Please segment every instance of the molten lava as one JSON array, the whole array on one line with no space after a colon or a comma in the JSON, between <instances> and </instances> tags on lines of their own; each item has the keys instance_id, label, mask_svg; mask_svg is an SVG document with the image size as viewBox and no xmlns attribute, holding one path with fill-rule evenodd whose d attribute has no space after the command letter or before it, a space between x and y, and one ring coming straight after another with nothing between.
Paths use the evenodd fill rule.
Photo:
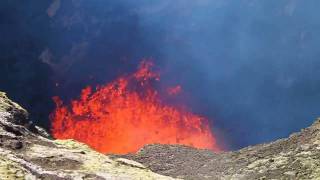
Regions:
<instances>
[{"instance_id":1,"label":"molten lava","mask_svg":"<svg viewBox=\"0 0 320 180\"><path fill-rule=\"evenodd\" d=\"M219 150L214 136L210 129L208 122L205 118L199 116L180 108L164 104L160 99L160 95L153 87L154 82L159 81L159 74L151 71L153 64L148 61L143 61L140 65L139 69L132 75L121 77L114 81L104 86L98 87L93 91L91 87L83 88L80 99L72 101L70 106L63 105L63 102L57 97L53 97L57 107L51 115L52 127L52 135L58 139L74 139L87 144L98 151L104 153L124 154L135 152L145 145L157 143L162 144L179 144L217 151ZM178 88L172 90L173 94L181 90L179 85Z\"/></svg>"}]
</instances>

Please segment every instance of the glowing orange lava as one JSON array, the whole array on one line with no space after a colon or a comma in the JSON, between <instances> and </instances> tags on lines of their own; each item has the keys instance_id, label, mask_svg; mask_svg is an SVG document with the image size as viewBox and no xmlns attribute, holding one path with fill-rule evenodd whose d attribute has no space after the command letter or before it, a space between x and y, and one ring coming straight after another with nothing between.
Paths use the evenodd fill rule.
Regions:
<instances>
[{"instance_id":1,"label":"glowing orange lava","mask_svg":"<svg viewBox=\"0 0 320 180\"><path fill-rule=\"evenodd\" d=\"M135 152L147 144L178 144L191 146L202 149L219 150L214 136L210 129L207 119L191 113L183 109L164 104L160 99L159 94L152 86L154 82L159 80L159 74L151 71L153 64L148 61L143 61L140 65L139 69L132 75L121 77L114 81L104 86L98 87L93 91L91 87L83 89L81 95L80 99L72 101L70 106L63 105L63 103L58 97L54 97L55 102L57 107L51 115L52 127L52 135L58 139L74 139L87 144L98 151L104 153L124 154Z\"/></svg>"}]
</instances>

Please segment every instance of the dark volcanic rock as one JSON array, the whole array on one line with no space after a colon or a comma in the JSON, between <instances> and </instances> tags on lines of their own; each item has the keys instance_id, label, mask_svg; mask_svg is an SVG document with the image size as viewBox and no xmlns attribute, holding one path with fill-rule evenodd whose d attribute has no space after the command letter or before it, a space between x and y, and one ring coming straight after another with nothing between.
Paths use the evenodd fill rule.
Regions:
<instances>
[{"instance_id":1,"label":"dark volcanic rock","mask_svg":"<svg viewBox=\"0 0 320 180\"><path fill-rule=\"evenodd\" d=\"M310 127L302 130L301 132L292 134L289 138L279 140L274 142L252 146L233 152L227 152L216 154L206 150L199 150L188 147L175 145L149 145L140 150L136 155L129 155L125 157L132 159L141 163L148 167L155 172L165 175L186 179L320 179L320 120L318 120Z\"/></svg>"}]
</instances>

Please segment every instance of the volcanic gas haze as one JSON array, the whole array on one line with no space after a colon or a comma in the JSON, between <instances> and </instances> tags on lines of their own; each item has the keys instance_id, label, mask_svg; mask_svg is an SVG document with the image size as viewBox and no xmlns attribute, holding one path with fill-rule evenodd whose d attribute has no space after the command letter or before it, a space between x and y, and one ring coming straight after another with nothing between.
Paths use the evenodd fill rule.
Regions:
<instances>
[{"instance_id":1,"label":"volcanic gas haze","mask_svg":"<svg viewBox=\"0 0 320 180\"><path fill-rule=\"evenodd\" d=\"M143 60L137 71L130 75L123 76L105 85L97 87L94 90L90 87L83 89L80 98L72 101L70 105L64 105L62 101L59 97L53 97L56 104L56 110L51 114L52 128L52 133L55 138L60 139L74 139L85 143L100 152L105 153L123 154L135 152L145 145L157 143L162 144L178 144L190 146L202 149L209 149L215 151L221 150L216 143L216 139L210 127L207 119L188 111L183 108L176 107L165 103L161 100L160 93L154 88L153 84L160 80L159 73L152 71L153 65L151 61Z\"/></svg>"}]
</instances>

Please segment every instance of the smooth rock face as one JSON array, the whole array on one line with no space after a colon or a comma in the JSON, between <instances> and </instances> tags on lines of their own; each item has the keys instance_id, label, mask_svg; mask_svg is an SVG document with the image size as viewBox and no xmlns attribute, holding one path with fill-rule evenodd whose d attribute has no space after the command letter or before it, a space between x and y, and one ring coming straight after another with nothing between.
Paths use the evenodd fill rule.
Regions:
<instances>
[{"instance_id":1,"label":"smooth rock face","mask_svg":"<svg viewBox=\"0 0 320 180\"><path fill-rule=\"evenodd\" d=\"M169 179L177 178L182 179L320 179L320 120L316 121L312 126L292 135L286 139L281 139L275 142L248 147L238 151L216 154L206 150L199 150L184 146L174 145L149 145L143 148L136 154L123 156L109 155L104 155L94 151L84 144L71 140L51 140L46 132L42 129L33 125L28 119L28 113L17 104L8 99L5 94L0 92L0 180L13 179L47 179L51 180L68 179Z\"/></svg>"},{"instance_id":2,"label":"smooth rock face","mask_svg":"<svg viewBox=\"0 0 320 180\"><path fill-rule=\"evenodd\" d=\"M29 179L46 179L50 180L71 179L90 179L94 180L99 179L174 179L169 177L157 174L151 171L141 164L132 160L107 156L94 151L84 144L71 140L51 140L47 138L48 135L40 128L31 124L28 119L28 113L21 107L7 98L5 94L0 92L0 180Z\"/></svg>"}]
</instances>

